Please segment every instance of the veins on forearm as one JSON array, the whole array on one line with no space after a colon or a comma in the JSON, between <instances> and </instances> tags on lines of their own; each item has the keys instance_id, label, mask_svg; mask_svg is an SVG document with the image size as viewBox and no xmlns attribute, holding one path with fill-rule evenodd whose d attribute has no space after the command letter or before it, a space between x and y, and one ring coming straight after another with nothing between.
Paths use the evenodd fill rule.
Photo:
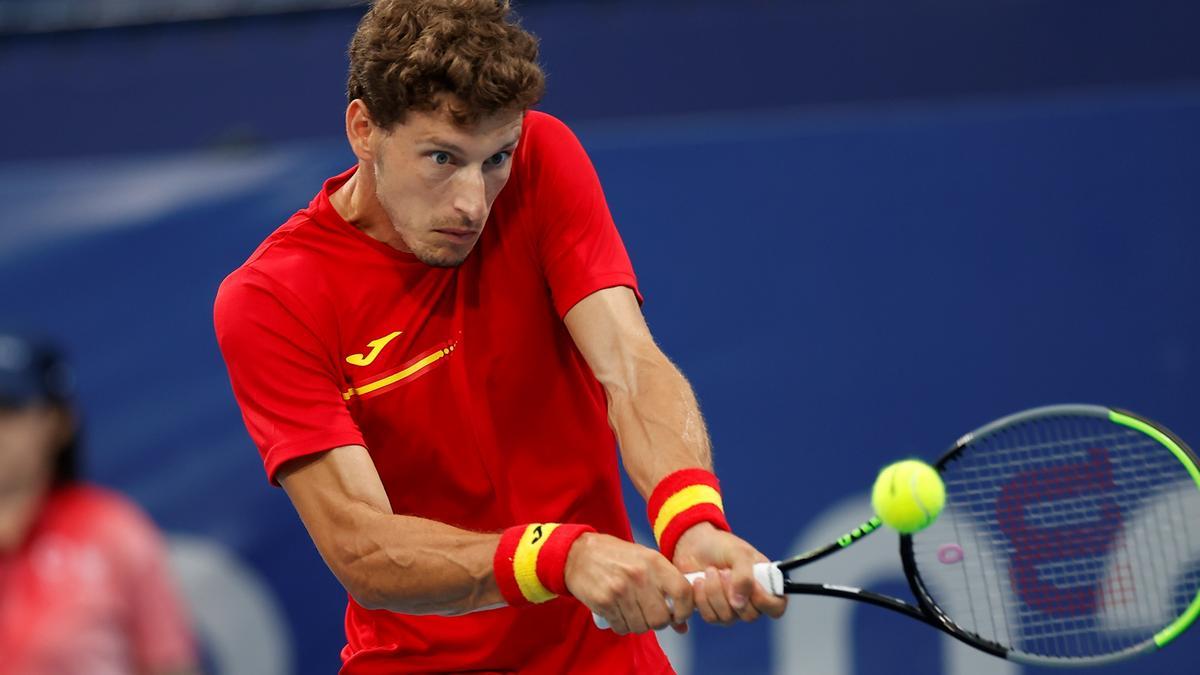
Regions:
<instances>
[{"instance_id":1,"label":"veins on forearm","mask_svg":"<svg viewBox=\"0 0 1200 675\"><path fill-rule=\"evenodd\" d=\"M389 514L376 514L353 530L359 533L344 541L340 567L347 572L344 583L363 606L414 615L458 615L496 604L501 600L493 579L491 563L495 545L489 536L464 531L423 519Z\"/></svg>"},{"instance_id":2,"label":"veins on forearm","mask_svg":"<svg viewBox=\"0 0 1200 675\"><path fill-rule=\"evenodd\" d=\"M401 588L406 587L391 610L411 614L427 614L454 615L467 613L489 604L487 596L489 587L493 589L491 562L492 548L481 542L450 537L445 540L427 541L417 545L391 548L385 551L387 563Z\"/></svg>"},{"instance_id":3,"label":"veins on forearm","mask_svg":"<svg viewBox=\"0 0 1200 675\"><path fill-rule=\"evenodd\" d=\"M661 478L671 471L689 466L711 467L711 449L709 437L696 399L690 385L679 370L664 355L642 355L633 360L632 371L626 380L631 386L606 386L610 423L616 434L627 470L639 491L645 496Z\"/></svg>"}]
</instances>

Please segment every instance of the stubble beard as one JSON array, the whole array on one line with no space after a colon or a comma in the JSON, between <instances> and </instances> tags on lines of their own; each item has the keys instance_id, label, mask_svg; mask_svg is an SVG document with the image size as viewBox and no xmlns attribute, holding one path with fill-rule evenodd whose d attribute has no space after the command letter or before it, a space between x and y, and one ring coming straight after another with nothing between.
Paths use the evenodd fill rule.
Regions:
<instances>
[{"instance_id":1,"label":"stubble beard","mask_svg":"<svg viewBox=\"0 0 1200 675\"><path fill-rule=\"evenodd\" d=\"M420 242L411 240L406 233L406 229L411 229L411 224L402 219L384 200L377 190L376 197L382 207L391 227L396 234L404 248L425 265L440 268L452 268L461 265L466 259L473 247L460 254L455 251L431 246L424 246Z\"/></svg>"},{"instance_id":2,"label":"stubble beard","mask_svg":"<svg viewBox=\"0 0 1200 675\"><path fill-rule=\"evenodd\" d=\"M451 247L440 247L423 245L419 242L411 241L401 227L396 224L400 221L394 217L389 216L392 221L393 228L408 251L422 263L432 267L441 268L452 268L460 266L466 259L474 248L474 244L461 252Z\"/></svg>"},{"instance_id":3,"label":"stubble beard","mask_svg":"<svg viewBox=\"0 0 1200 675\"><path fill-rule=\"evenodd\" d=\"M439 251L426 251L414 250L413 253L421 262L431 267L444 268L452 268L460 266L465 260L470 251L468 250L467 254L457 255L449 252Z\"/></svg>"}]
</instances>

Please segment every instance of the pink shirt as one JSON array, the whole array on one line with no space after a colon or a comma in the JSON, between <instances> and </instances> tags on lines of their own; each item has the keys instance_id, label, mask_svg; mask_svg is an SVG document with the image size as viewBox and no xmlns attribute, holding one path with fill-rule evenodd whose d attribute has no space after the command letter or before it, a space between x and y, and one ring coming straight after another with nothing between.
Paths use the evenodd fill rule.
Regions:
<instances>
[{"instance_id":1,"label":"pink shirt","mask_svg":"<svg viewBox=\"0 0 1200 675\"><path fill-rule=\"evenodd\" d=\"M19 550L0 554L0 675L118 675L184 668L196 663L190 629L183 606L171 582L163 542L153 524L136 506L117 494L94 486L77 485L53 491Z\"/></svg>"}]
</instances>

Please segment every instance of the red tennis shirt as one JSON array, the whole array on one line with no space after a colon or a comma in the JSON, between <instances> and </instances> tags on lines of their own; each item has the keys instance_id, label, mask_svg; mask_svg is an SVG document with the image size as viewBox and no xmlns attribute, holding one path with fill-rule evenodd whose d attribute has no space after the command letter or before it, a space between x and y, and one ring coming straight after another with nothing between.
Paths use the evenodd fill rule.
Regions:
<instances>
[{"instance_id":1,"label":"red tennis shirt","mask_svg":"<svg viewBox=\"0 0 1200 675\"><path fill-rule=\"evenodd\" d=\"M529 522L588 523L602 532L632 540L621 497L614 435L608 425L605 395L565 328L561 317L587 294L616 285L636 289L636 280L589 159L569 129L554 117L529 111L508 182L495 201L482 236L462 266L437 269L368 236L346 222L330 204L329 196L345 183L354 169L328 180L311 203L272 234L221 286L215 305L216 332L242 414L272 481L284 462L344 445L361 444L370 452L395 513L423 517L474 531L494 531ZM349 599L342 674L459 671L546 673L656 673L672 671L652 634L622 637L594 628L589 610L574 598L560 598L541 605L478 612L458 617L411 616L363 608Z\"/></svg>"}]
</instances>

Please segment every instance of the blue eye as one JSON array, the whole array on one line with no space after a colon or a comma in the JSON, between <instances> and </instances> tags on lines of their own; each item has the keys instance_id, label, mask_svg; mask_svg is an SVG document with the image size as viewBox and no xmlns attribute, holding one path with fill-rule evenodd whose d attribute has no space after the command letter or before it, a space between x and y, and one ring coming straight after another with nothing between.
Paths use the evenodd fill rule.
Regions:
<instances>
[{"instance_id":1,"label":"blue eye","mask_svg":"<svg viewBox=\"0 0 1200 675\"><path fill-rule=\"evenodd\" d=\"M502 165L511 155L511 153L507 151L502 151L497 153L488 159L487 162L489 165L496 166Z\"/></svg>"},{"instance_id":2,"label":"blue eye","mask_svg":"<svg viewBox=\"0 0 1200 675\"><path fill-rule=\"evenodd\" d=\"M448 164L451 159L450 154L443 151L434 151L430 156L437 164L442 165Z\"/></svg>"}]
</instances>

